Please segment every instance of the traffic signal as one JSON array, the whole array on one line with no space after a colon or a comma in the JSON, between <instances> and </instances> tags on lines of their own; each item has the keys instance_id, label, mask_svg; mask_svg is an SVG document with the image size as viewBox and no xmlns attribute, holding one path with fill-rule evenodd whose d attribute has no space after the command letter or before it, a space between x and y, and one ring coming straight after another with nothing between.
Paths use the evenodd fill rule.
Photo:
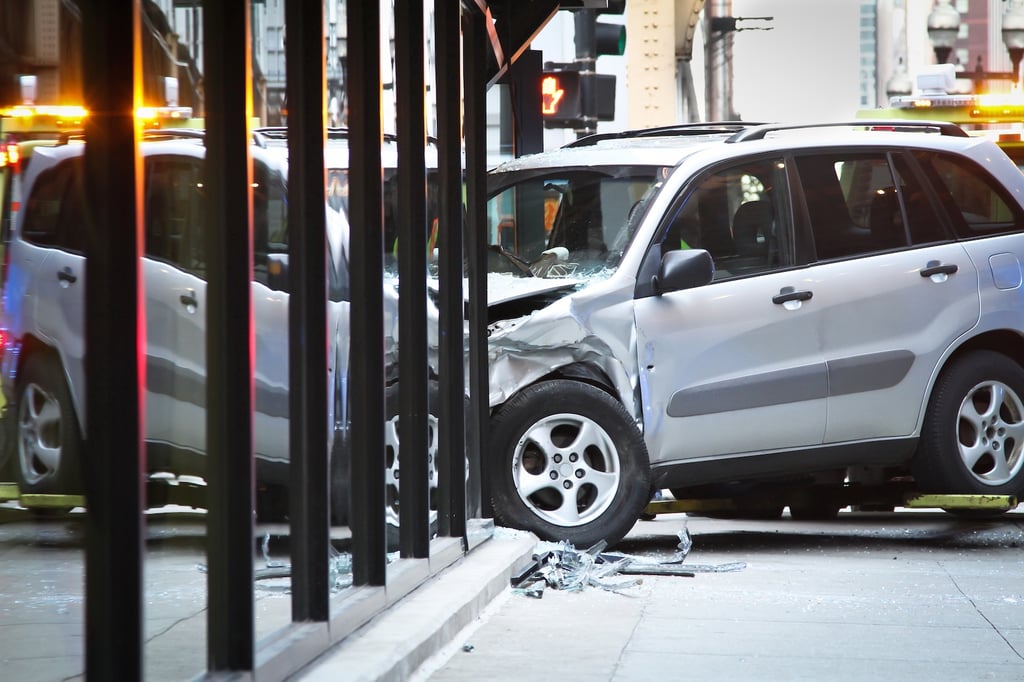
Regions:
<instances>
[{"instance_id":1,"label":"traffic signal","mask_svg":"<svg viewBox=\"0 0 1024 682\"><path fill-rule=\"evenodd\" d=\"M595 53L597 56L604 55L615 55L620 56L625 53L626 37L626 27L622 24L594 21L594 39Z\"/></svg>"},{"instance_id":2,"label":"traffic signal","mask_svg":"<svg viewBox=\"0 0 1024 682\"><path fill-rule=\"evenodd\" d=\"M575 127L583 115L581 91L580 74L577 70L546 70L541 73L540 87L541 91L541 113L546 127Z\"/></svg>"}]
</instances>

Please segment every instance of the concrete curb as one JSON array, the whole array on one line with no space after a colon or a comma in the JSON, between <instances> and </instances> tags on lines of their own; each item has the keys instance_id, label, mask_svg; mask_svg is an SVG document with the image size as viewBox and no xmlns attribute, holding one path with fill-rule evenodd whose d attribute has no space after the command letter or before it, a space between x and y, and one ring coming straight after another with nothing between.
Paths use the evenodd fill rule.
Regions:
<instances>
[{"instance_id":1,"label":"concrete curb","mask_svg":"<svg viewBox=\"0 0 1024 682\"><path fill-rule=\"evenodd\" d=\"M405 680L431 656L447 644L508 586L511 576L531 560L537 544L536 536L526 533L513 537L493 537L472 550L463 558L431 579L302 670L293 679L307 682L348 680L357 681Z\"/></svg>"}]
</instances>

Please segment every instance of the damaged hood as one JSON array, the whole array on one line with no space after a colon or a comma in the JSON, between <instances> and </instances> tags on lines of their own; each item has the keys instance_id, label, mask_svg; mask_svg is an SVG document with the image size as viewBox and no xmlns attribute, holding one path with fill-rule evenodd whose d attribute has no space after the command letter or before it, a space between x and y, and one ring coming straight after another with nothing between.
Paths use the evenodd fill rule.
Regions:
<instances>
[{"instance_id":1,"label":"damaged hood","mask_svg":"<svg viewBox=\"0 0 1024 682\"><path fill-rule=\"evenodd\" d=\"M547 294L561 290L567 293L580 285L584 280L571 278L547 279L539 277L521 277L500 273L489 273L487 282L488 300L488 306L494 306L539 295ZM468 291L468 283L464 287L464 291Z\"/></svg>"},{"instance_id":2,"label":"damaged hood","mask_svg":"<svg viewBox=\"0 0 1024 682\"><path fill-rule=\"evenodd\" d=\"M578 278L567 278L549 279L538 277L521 277L504 273L489 273L487 283L488 306L493 307L508 303L550 294L561 291L567 294L579 287L587 280ZM439 280L432 277L427 285L435 296L439 290ZM468 279L463 279L463 291L464 299L468 302L469 294L469 284Z\"/></svg>"}]
</instances>

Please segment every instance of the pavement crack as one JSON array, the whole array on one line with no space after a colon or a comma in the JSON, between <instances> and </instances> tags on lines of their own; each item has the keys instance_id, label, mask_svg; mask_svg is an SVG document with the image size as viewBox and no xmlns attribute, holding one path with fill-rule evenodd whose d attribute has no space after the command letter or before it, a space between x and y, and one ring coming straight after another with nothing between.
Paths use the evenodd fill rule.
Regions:
<instances>
[{"instance_id":1,"label":"pavement crack","mask_svg":"<svg viewBox=\"0 0 1024 682\"><path fill-rule=\"evenodd\" d=\"M166 634L182 623L185 623L194 618L199 614L194 612L194 614L188 615L171 622L168 626L157 632L156 632L150 637L146 639L146 644Z\"/></svg>"},{"instance_id":2,"label":"pavement crack","mask_svg":"<svg viewBox=\"0 0 1024 682\"><path fill-rule=\"evenodd\" d=\"M1007 638L1003 633L982 610L978 605L976 601L963 590L954 576L949 571L943 562L939 562L939 564L957 590L972 606L975 610L989 625L999 636L1005 643L1010 650L1016 655L1018 659L1024 660L1024 656Z\"/></svg>"}]
</instances>

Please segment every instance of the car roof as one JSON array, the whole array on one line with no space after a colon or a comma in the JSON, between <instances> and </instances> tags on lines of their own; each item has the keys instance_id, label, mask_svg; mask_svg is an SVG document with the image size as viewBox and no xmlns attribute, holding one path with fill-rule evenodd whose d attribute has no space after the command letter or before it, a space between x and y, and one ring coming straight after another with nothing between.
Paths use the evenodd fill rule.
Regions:
<instances>
[{"instance_id":1,"label":"car roof","mask_svg":"<svg viewBox=\"0 0 1024 682\"><path fill-rule=\"evenodd\" d=\"M349 151L348 147L349 131L344 127L329 127L327 132L324 150L325 167L332 169L347 169L349 164ZM283 148L287 151L288 130L285 126L255 128L254 135L268 148ZM393 169L398 167L398 149L397 136L390 133L383 133L381 145L381 164L384 169ZM425 160L428 168L438 168L438 156L436 140L428 136L425 151Z\"/></svg>"},{"instance_id":2,"label":"car roof","mask_svg":"<svg viewBox=\"0 0 1024 682\"><path fill-rule=\"evenodd\" d=\"M703 163L752 153L795 151L809 147L888 146L955 151L981 159L996 145L978 138L971 138L960 128L950 123L926 121L913 122L857 121L789 124L725 123L685 124L588 136L557 149L517 158L496 166L491 172L498 173L529 169L549 169L569 167L626 166L632 165L674 167L690 157L699 155Z\"/></svg>"}]
</instances>

